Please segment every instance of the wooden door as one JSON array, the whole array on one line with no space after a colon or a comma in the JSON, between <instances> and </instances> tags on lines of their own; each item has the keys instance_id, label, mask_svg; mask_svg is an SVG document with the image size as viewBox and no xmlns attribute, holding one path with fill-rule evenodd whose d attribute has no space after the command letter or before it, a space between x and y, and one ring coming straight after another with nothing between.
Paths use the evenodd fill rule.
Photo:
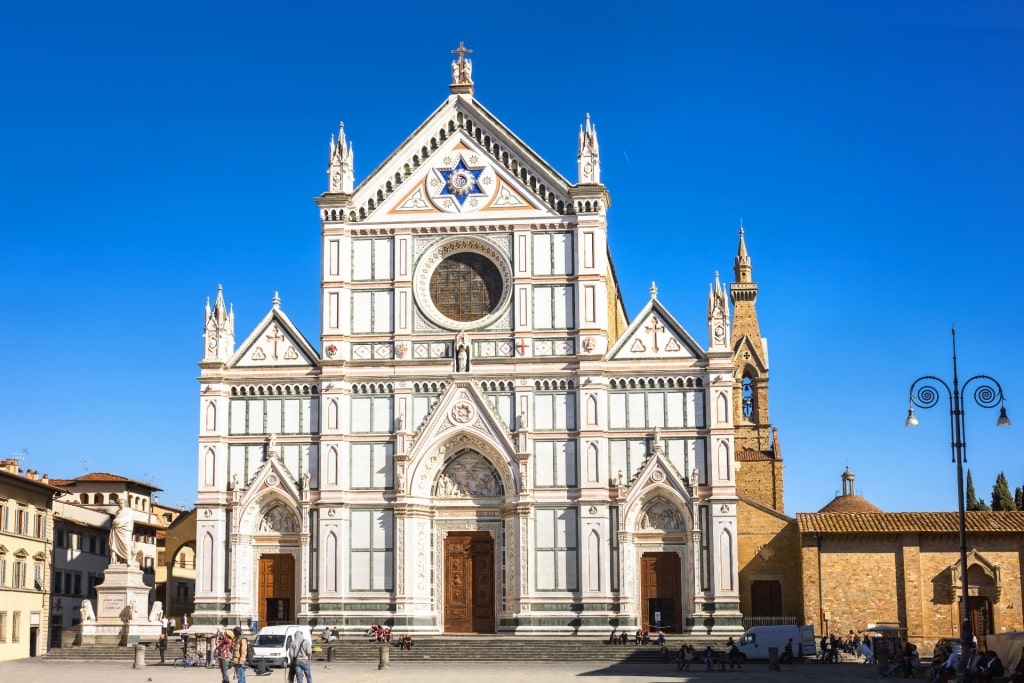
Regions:
<instances>
[{"instance_id":1,"label":"wooden door","mask_svg":"<svg viewBox=\"0 0 1024 683\"><path fill-rule=\"evenodd\" d=\"M641 625L653 633L657 630L656 615L660 614L662 631L680 633L682 629L682 598L680 560L676 553L668 552L646 553L641 557Z\"/></svg>"},{"instance_id":2,"label":"wooden door","mask_svg":"<svg viewBox=\"0 0 1024 683\"><path fill-rule=\"evenodd\" d=\"M444 615L445 631L451 633L493 633L495 629L494 574L493 562L494 542L487 532L450 533L445 540Z\"/></svg>"},{"instance_id":3,"label":"wooden door","mask_svg":"<svg viewBox=\"0 0 1024 683\"><path fill-rule=\"evenodd\" d=\"M288 554L262 555L259 560L258 571L258 617L259 625L284 624L294 623L294 599L295 581L294 558Z\"/></svg>"},{"instance_id":4,"label":"wooden door","mask_svg":"<svg viewBox=\"0 0 1024 683\"><path fill-rule=\"evenodd\" d=\"M777 581L760 580L751 582L751 616L758 617L779 617L783 616L781 584Z\"/></svg>"}]
</instances>

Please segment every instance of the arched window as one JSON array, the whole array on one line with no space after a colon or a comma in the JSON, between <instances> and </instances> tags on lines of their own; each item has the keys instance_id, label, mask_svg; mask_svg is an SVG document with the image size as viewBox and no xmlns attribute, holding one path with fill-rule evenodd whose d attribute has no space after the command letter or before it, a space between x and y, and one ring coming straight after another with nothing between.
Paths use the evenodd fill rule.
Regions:
<instances>
[{"instance_id":1,"label":"arched window","mask_svg":"<svg viewBox=\"0 0 1024 683\"><path fill-rule=\"evenodd\" d=\"M750 376L744 376L742 384L742 407L744 420L753 420L754 410L754 394L752 386L752 381Z\"/></svg>"}]
</instances>

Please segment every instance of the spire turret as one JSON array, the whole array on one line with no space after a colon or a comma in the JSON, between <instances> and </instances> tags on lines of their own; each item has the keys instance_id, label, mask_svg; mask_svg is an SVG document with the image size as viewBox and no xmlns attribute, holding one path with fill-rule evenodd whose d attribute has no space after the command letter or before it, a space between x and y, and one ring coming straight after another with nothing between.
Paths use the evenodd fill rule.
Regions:
<instances>
[{"instance_id":1,"label":"spire turret","mask_svg":"<svg viewBox=\"0 0 1024 683\"><path fill-rule=\"evenodd\" d=\"M751 283L752 271L751 262L746 248L744 236L744 231L741 225L739 232L739 242L737 255L735 259L734 272L736 281L742 283Z\"/></svg>"},{"instance_id":2,"label":"spire turret","mask_svg":"<svg viewBox=\"0 0 1024 683\"><path fill-rule=\"evenodd\" d=\"M720 281L718 271L715 271L713 284L709 286L708 318L709 334L709 351L729 351L729 311L724 288Z\"/></svg>"},{"instance_id":3,"label":"spire turret","mask_svg":"<svg viewBox=\"0 0 1024 683\"><path fill-rule=\"evenodd\" d=\"M580 127L578 146L578 180L579 184L588 183L600 184L600 171L599 148L596 127L591 124L590 114L587 113L585 124Z\"/></svg>"},{"instance_id":4,"label":"spire turret","mask_svg":"<svg viewBox=\"0 0 1024 683\"><path fill-rule=\"evenodd\" d=\"M227 361L234 352L234 313L225 304L222 285L219 285L214 305L211 309L208 297L205 308L206 318L204 333L204 361Z\"/></svg>"},{"instance_id":5,"label":"spire turret","mask_svg":"<svg viewBox=\"0 0 1024 683\"><path fill-rule=\"evenodd\" d=\"M340 122L338 136L336 141L332 133L330 145L329 167L327 171L329 178L329 192L351 194L354 187L354 154L351 142L347 142L344 130L344 123Z\"/></svg>"}]
</instances>

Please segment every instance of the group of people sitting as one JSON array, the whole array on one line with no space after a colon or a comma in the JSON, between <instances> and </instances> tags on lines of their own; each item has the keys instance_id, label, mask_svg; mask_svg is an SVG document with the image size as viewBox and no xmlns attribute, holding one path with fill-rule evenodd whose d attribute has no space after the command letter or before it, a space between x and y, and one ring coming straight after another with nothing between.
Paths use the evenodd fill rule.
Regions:
<instances>
[{"instance_id":1,"label":"group of people sitting","mask_svg":"<svg viewBox=\"0 0 1024 683\"><path fill-rule=\"evenodd\" d=\"M882 677L896 677L913 678L914 674L914 668L919 666L921 661L917 648L913 643L907 642L898 652L896 656L885 671L881 672Z\"/></svg>"},{"instance_id":2,"label":"group of people sitting","mask_svg":"<svg viewBox=\"0 0 1024 683\"><path fill-rule=\"evenodd\" d=\"M1006 675L1006 671L1004 665L995 651L991 650L979 650L976 646L969 649L969 656L965 669L964 680L970 683L976 683L994 679ZM957 672L960 662L960 653L948 645L936 648L928 675L929 683L939 683L956 680ZM1011 680L1017 683L1024 680L1024 660L1022 660L1010 674Z\"/></svg>"},{"instance_id":3,"label":"group of people sitting","mask_svg":"<svg viewBox=\"0 0 1024 683\"><path fill-rule=\"evenodd\" d=\"M365 636L371 638L375 639L376 642L391 642L392 636L391 629L386 626L382 626L378 624L372 624L370 628L365 632Z\"/></svg>"},{"instance_id":4,"label":"group of people sitting","mask_svg":"<svg viewBox=\"0 0 1024 683\"><path fill-rule=\"evenodd\" d=\"M326 642L332 642L337 641L339 637L339 633L337 627L326 627L326 625L321 635L321 639Z\"/></svg>"}]
</instances>

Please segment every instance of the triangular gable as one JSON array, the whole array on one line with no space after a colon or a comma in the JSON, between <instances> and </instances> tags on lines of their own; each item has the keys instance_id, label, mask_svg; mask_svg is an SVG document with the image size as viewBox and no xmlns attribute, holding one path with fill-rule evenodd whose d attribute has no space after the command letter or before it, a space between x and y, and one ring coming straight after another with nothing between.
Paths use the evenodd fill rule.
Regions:
<instances>
[{"instance_id":1,"label":"triangular gable","mask_svg":"<svg viewBox=\"0 0 1024 683\"><path fill-rule=\"evenodd\" d=\"M568 193L570 183L475 100L452 95L397 149L354 190L352 204L358 219L369 223L380 221L443 219L469 215L483 219L551 219L567 213L571 205Z\"/></svg>"},{"instance_id":2,"label":"triangular gable","mask_svg":"<svg viewBox=\"0 0 1024 683\"><path fill-rule=\"evenodd\" d=\"M686 481L666 457L659 443L625 490L625 520L627 528L637 531L648 529L655 531L681 532L693 527L692 502ZM670 523L664 524L654 520L644 520L642 515L646 506L659 497L667 499L672 509L682 514L682 520L677 517Z\"/></svg>"},{"instance_id":3,"label":"triangular gable","mask_svg":"<svg viewBox=\"0 0 1024 683\"><path fill-rule=\"evenodd\" d=\"M241 345L229 363L230 367L316 367L318 363L318 355L311 345L301 334L276 304L254 329Z\"/></svg>"},{"instance_id":4,"label":"triangular gable","mask_svg":"<svg viewBox=\"0 0 1024 683\"><path fill-rule=\"evenodd\" d=\"M705 359L705 352L689 333L673 318L657 299L652 298L608 353L607 359L614 360L659 359Z\"/></svg>"},{"instance_id":5,"label":"triangular gable","mask_svg":"<svg viewBox=\"0 0 1024 683\"><path fill-rule=\"evenodd\" d=\"M470 431L498 446L511 460L516 450L509 436L509 428L497 415L486 398L472 382L463 380L454 382L446 389L433 408L415 437L416 446L425 448L438 441L446 441L458 431Z\"/></svg>"},{"instance_id":6,"label":"triangular gable","mask_svg":"<svg viewBox=\"0 0 1024 683\"><path fill-rule=\"evenodd\" d=\"M756 345L753 344L748 336L744 335L734 343L734 357L742 360L744 364L748 364L754 366L762 374L767 372L767 363L761 357Z\"/></svg>"},{"instance_id":7,"label":"triangular gable","mask_svg":"<svg viewBox=\"0 0 1024 683\"><path fill-rule=\"evenodd\" d=\"M243 509L265 497L268 492L276 493L296 505L300 503L301 495L293 480L293 476L285 467L276 455L270 455L260 466L248 484L245 493L240 502Z\"/></svg>"}]
</instances>

